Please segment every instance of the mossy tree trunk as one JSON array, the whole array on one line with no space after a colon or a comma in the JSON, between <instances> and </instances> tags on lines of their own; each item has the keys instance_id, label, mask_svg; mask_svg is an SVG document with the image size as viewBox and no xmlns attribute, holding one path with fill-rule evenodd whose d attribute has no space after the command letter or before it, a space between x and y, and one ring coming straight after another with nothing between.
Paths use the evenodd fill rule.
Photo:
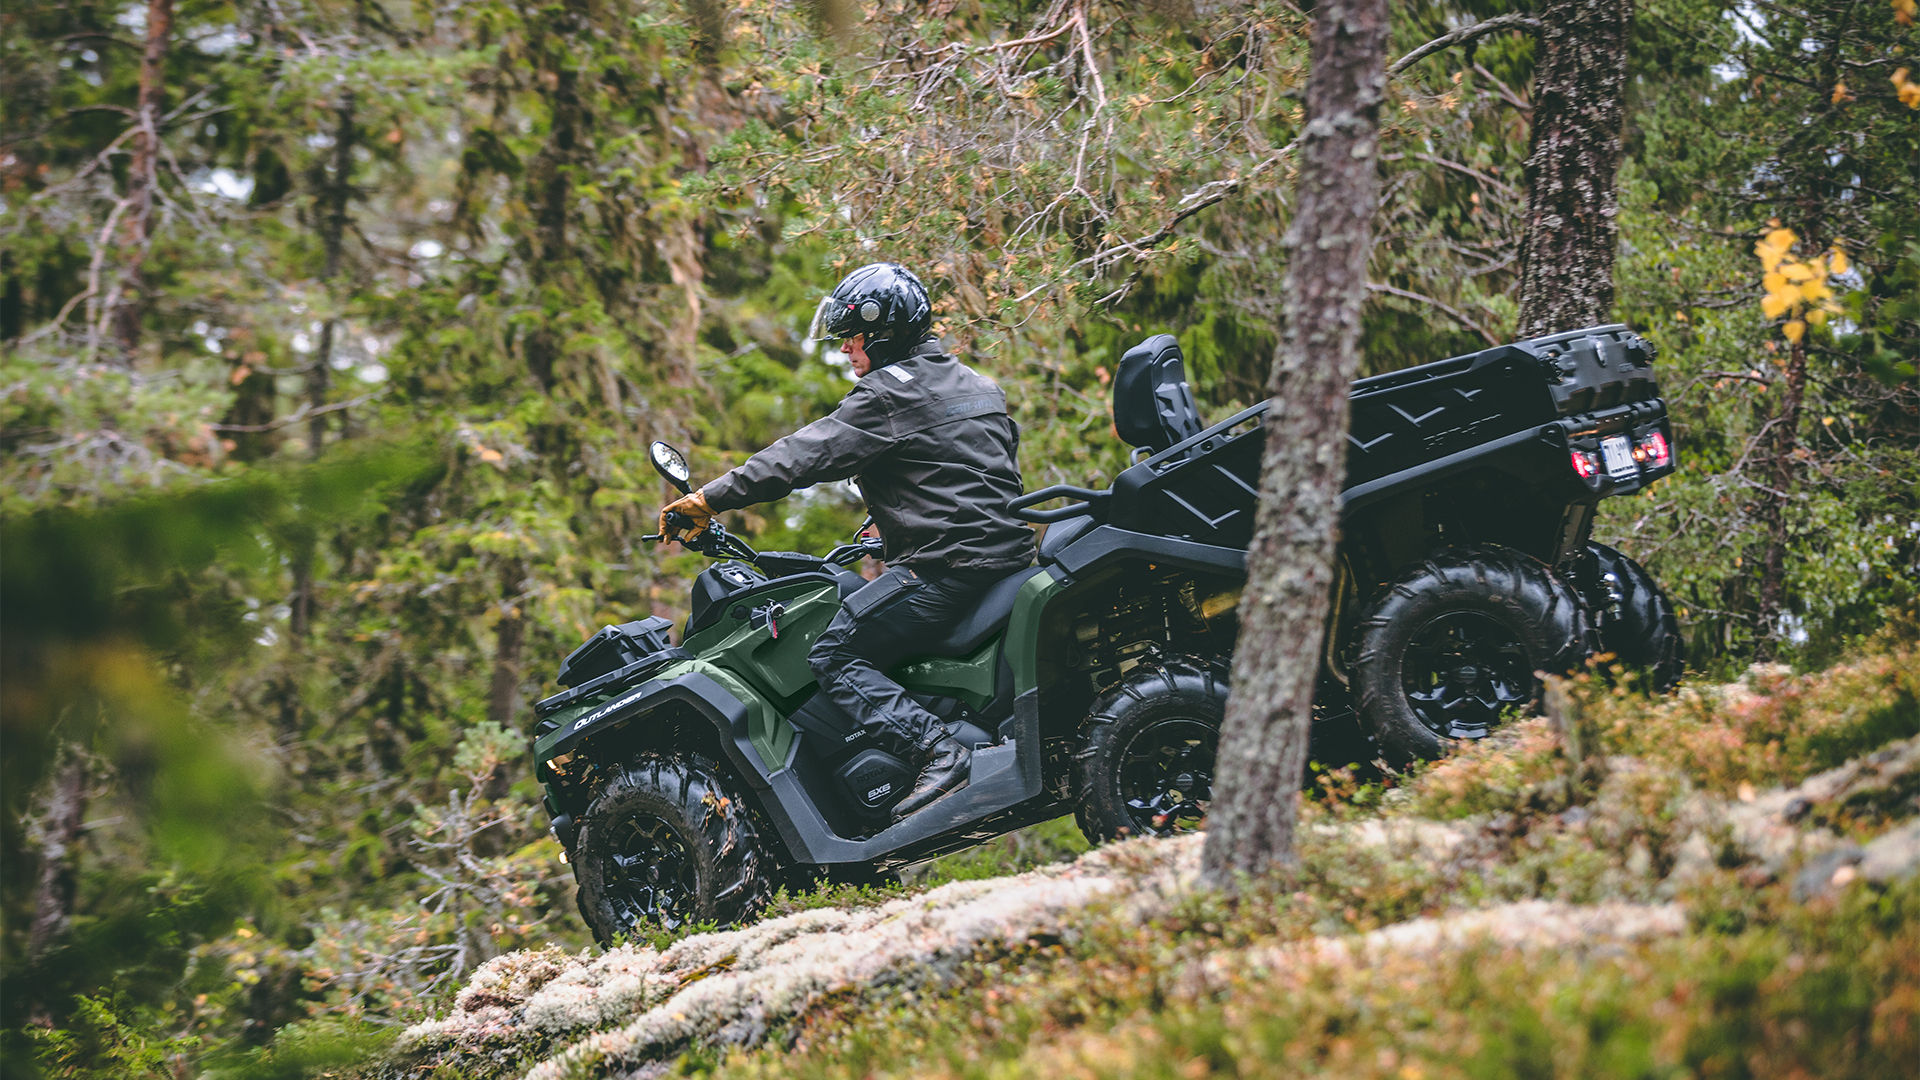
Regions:
<instances>
[{"instance_id":1,"label":"mossy tree trunk","mask_svg":"<svg viewBox=\"0 0 1920 1080\"><path fill-rule=\"evenodd\" d=\"M1241 876L1291 861L1300 780L1305 768L1311 707L1327 610L1345 465L1349 383L1357 371L1361 307L1365 296L1372 219L1378 196L1378 111L1384 92L1388 13L1385 0L1327 0L1314 9L1306 127L1299 141L1301 158L1286 285L1286 323L1274 363L1258 515L1248 558L1248 583L1240 608L1242 620L1203 862L1208 880L1230 886Z\"/></svg>"}]
</instances>

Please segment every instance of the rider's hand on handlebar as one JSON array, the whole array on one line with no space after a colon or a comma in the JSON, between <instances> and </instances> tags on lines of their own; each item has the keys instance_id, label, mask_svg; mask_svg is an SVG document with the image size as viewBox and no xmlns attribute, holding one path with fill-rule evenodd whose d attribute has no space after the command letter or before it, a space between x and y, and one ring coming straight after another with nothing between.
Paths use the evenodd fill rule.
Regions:
<instances>
[{"instance_id":1,"label":"rider's hand on handlebar","mask_svg":"<svg viewBox=\"0 0 1920 1080\"><path fill-rule=\"evenodd\" d=\"M702 491L696 490L666 505L660 512L659 531L664 541L681 541L705 528L715 516ZM669 514L677 515L675 520L669 521Z\"/></svg>"}]
</instances>

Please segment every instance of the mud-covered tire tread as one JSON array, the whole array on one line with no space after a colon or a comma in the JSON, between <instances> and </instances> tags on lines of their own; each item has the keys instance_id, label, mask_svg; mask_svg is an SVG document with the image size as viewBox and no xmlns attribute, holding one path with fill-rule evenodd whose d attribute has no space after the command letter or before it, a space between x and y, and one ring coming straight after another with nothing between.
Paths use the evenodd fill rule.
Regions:
<instances>
[{"instance_id":1,"label":"mud-covered tire tread","mask_svg":"<svg viewBox=\"0 0 1920 1080\"><path fill-rule=\"evenodd\" d=\"M1217 735L1224 713L1229 684L1226 660L1186 656L1145 661L1097 698L1081 726L1073 764L1072 800L1076 823L1089 842L1097 844L1133 834L1134 823L1111 780L1111 758L1130 729L1156 718L1164 703L1177 703L1184 708L1198 707L1211 716Z\"/></svg>"},{"instance_id":2,"label":"mud-covered tire tread","mask_svg":"<svg viewBox=\"0 0 1920 1080\"><path fill-rule=\"evenodd\" d=\"M1402 680L1404 653L1414 633L1448 610L1472 610L1500 617L1510 626L1529 631L1521 636L1537 671L1560 672L1571 670L1593 651L1597 640L1589 610L1578 591L1539 560L1514 549L1493 545L1437 551L1382 589L1357 624L1353 640L1357 643L1352 682L1359 719L1388 763L1398 766L1443 755L1451 743L1423 725L1407 700Z\"/></svg>"},{"instance_id":3,"label":"mud-covered tire tread","mask_svg":"<svg viewBox=\"0 0 1920 1080\"><path fill-rule=\"evenodd\" d=\"M1684 672L1685 657L1684 642L1673 605L1649 573L1636 560L1607 545L1592 542L1587 546L1595 561L1596 571L1586 601L1596 613L1605 612L1613 603L1600 581L1610 571L1619 579L1622 594L1617 618L1598 617L1598 647L1601 652L1612 653L1622 667L1647 673L1647 686L1657 694L1667 694L1677 687Z\"/></svg>"},{"instance_id":4,"label":"mud-covered tire tread","mask_svg":"<svg viewBox=\"0 0 1920 1080\"><path fill-rule=\"evenodd\" d=\"M696 860L697 908L687 914L690 922L711 921L725 925L743 923L755 917L773 895L781 873L749 810L730 789L723 772L709 760L696 754L645 754L605 784L583 815L572 859L578 889L577 904L596 941L604 947L633 927L622 922L608 898L605 864L597 847L612 826L644 813L666 821L683 835Z\"/></svg>"}]
</instances>

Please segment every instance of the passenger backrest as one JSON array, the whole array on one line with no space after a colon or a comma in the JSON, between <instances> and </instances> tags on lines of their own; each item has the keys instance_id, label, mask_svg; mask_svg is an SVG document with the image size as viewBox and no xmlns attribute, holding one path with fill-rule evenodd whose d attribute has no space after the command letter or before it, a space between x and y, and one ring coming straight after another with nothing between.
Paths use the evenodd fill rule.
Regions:
<instances>
[{"instance_id":1,"label":"passenger backrest","mask_svg":"<svg viewBox=\"0 0 1920 1080\"><path fill-rule=\"evenodd\" d=\"M1200 432L1205 427L1184 373L1183 357L1175 337L1159 333L1124 353L1113 383L1113 415L1118 434L1131 445L1158 452Z\"/></svg>"}]
</instances>

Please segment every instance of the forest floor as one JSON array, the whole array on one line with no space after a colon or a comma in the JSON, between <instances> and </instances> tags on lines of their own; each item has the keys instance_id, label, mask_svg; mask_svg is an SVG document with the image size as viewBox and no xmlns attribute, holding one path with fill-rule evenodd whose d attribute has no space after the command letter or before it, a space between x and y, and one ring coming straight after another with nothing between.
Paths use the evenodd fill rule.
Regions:
<instances>
[{"instance_id":1,"label":"forest floor","mask_svg":"<svg viewBox=\"0 0 1920 1080\"><path fill-rule=\"evenodd\" d=\"M362 1077L574 1078L705 1074L854 1078L899 1076L1200 1077L1303 1073L1410 1080L1460 1076L1911 1076L1920 1056L1920 646L1888 640L1828 670L1806 675L1757 667L1736 683L1693 688L1657 702L1598 681L1575 681L1560 708L1589 751L1573 762L1546 719L1528 718L1411 777L1366 784L1341 771L1323 776L1305 806L1296 867L1228 896L1197 884L1201 837L1131 840L1015 874L875 892L847 889L788 899L755 925L575 955L554 949L508 953L480 968L444 1015L413 1025Z\"/></svg>"}]
</instances>

